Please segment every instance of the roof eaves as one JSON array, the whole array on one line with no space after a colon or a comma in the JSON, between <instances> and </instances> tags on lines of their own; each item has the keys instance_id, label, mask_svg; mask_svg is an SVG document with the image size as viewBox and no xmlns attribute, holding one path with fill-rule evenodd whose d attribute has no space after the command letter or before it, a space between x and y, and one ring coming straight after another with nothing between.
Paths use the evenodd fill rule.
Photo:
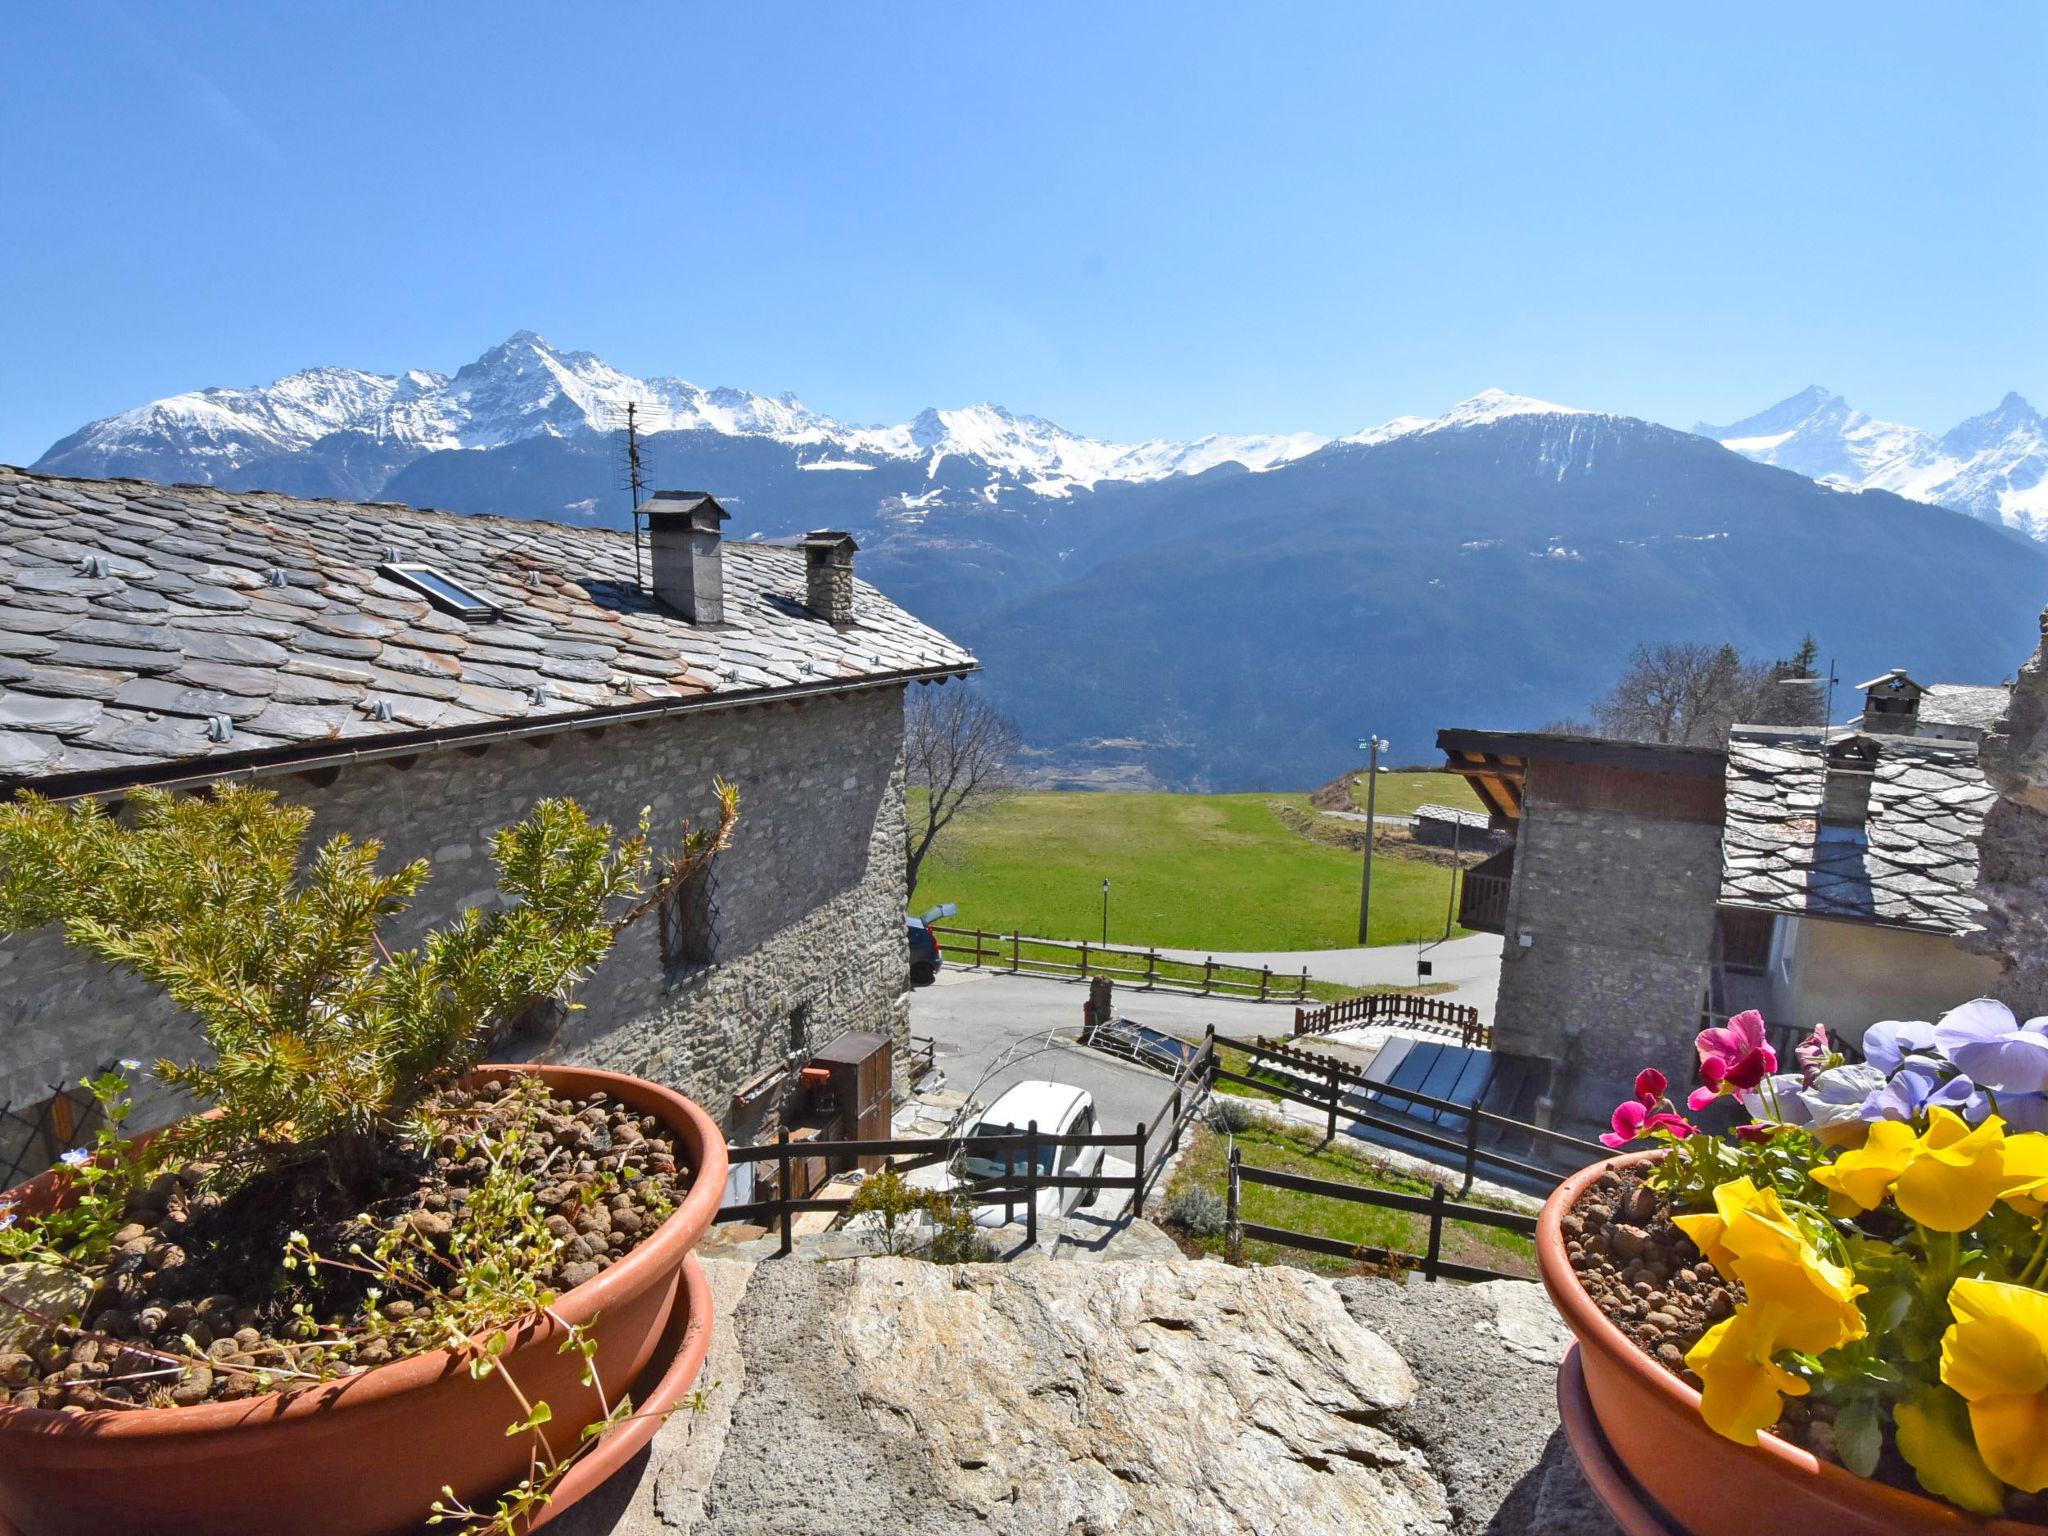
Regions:
<instances>
[{"instance_id":1,"label":"roof eaves","mask_svg":"<svg viewBox=\"0 0 2048 1536\"><path fill-rule=\"evenodd\" d=\"M138 760L135 768L99 769L44 777L0 778L0 797L11 799L26 790L55 801L122 793L143 787L184 788L220 781L308 771L474 746L745 706L839 695L887 686L942 682L980 670L978 661L968 663L768 688L694 695L684 698L607 707L513 722L500 721L355 738L364 744L353 746L330 740L252 752L156 762Z\"/></svg>"}]
</instances>

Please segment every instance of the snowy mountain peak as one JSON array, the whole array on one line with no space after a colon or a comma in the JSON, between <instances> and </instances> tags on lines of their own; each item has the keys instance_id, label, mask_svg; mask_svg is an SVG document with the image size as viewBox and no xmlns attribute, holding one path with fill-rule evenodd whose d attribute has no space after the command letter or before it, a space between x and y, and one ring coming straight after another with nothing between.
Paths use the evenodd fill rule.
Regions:
<instances>
[{"instance_id":1,"label":"snowy mountain peak","mask_svg":"<svg viewBox=\"0 0 2048 1536\"><path fill-rule=\"evenodd\" d=\"M1725 426L1697 425L1694 430L1747 457L1799 472L1826 484L1849 489L1881 489L1962 511L2048 540L2048 422L2018 393L2009 391L1994 409L1962 422L1938 439L1918 428L1871 418L1831 392L1816 385L1751 417Z\"/></svg>"},{"instance_id":2,"label":"snowy mountain peak","mask_svg":"<svg viewBox=\"0 0 2048 1536\"><path fill-rule=\"evenodd\" d=\"M1483 425L1520 416L1543 415L1573 416L1591 414L1579 408L1563 406L1491 387L1457 404L1439 417L1403 416L1340 439L1347 444L1374 445L1404 436Z\"/></svg>"}]
</instances>

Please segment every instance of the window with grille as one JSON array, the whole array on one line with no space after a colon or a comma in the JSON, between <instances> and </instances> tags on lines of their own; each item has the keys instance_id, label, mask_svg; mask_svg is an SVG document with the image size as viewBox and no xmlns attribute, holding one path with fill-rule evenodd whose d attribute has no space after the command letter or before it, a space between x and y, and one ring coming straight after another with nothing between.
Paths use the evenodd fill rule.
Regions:
<instances>
[{"instance_id":1,"label":"window with grille","mask_svg":"<svg viewBox=\"0 0 2048 1536\"><path fill-rule=\"evenodd\" d=\"M661 940L664 963L671 968L690 968L710 965L717 959L718 939L715 883L711 866L706 863L668 892L661 909Z\"/></svg>"}]
</instances>

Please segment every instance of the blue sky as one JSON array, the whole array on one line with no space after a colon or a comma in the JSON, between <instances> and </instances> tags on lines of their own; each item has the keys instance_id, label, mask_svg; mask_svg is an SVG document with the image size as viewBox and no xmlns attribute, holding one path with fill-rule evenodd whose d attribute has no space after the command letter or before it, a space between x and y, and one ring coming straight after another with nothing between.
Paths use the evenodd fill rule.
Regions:
<instances>
[{"instance_id":1,"label":"blue sky","mask_svg":"<svg viewBox=\"0 0 2048 1536\"><path fill-rule=\"evenodd\" d=\"M2037 173L2048 132L2048 6L944 5L146 5L77 0L8 9L0 129L6 347L0 354L0 459L23 463L82 421L188 387L261 382L309 363L452 369L522 326L635 371L800 394L814 407L866 422L987 398L1111 438L1293 428L1335 433L1447 405L1488 385L1679 424L1736 418L1816 381L1880 415L1941 429L2015 389L2048 406L2048 219Z\"/></svg>"}]
</instances>

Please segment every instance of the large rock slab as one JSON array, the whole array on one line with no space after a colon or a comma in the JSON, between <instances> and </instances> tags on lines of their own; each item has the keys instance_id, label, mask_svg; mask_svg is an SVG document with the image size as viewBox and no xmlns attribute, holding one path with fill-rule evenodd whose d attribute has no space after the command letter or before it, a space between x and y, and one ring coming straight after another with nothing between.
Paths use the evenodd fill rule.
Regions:
<instances>
[{"instance_id":1,"label":"large rock slab","mask_svg":"<svg viewBox=\"0 0 2048 1536\"><path fill-rule=\"evenodd\" d=\"M867 1259L837 1264L762 1264L739 1315L748 1377L697 1530L711 1536L762 1536L771 1532L851 1533L1246 1532L1448 1533L1443 1490L1421 1456L1379 1424L1415 1393L1415 1378L1387 1343L1351 1318L1328 1283L1295 1271L1147 1261L934 1267L914 1261Z\"/></svg>"},{"instance_id":2,"label":"large rock slab","mask_svg":"<svg viewBox=\"0 0 2048 1536\"><path fill-rule=\"evenodd\" d=\"M1572 1340L1539 1285L1524 1281L1500 1281L1477 1285L1432 1284L1418 1279L1406 1284L1388 1280L1343 1280L1335 1285L1351 1315L1380 1332L1400 1353L1422 1383L1422 1390L1388 1415L1384 1426L1423 1453L1446 1487L1456 1536L1620 1536L1587 1485L1559 1425L1555 1396L1557 1368Z\"/></svg>"},{"instance_id":3,"label":"large rock slab","mask_svg":"<svg viewBox=\"0 0 2048 1536\"><path fill-rule=\"evenodd\" d=\"M1615 1536L1590 1496L1557 1428L1553 1383L1568 1338L1537 1287L1517 1282L1472 1286L1329 1281L1302 1271L1173 1259L1067 1262L1034 1256L1021 1262L941 1268L910 1260L859 1258L707 1261L720 1308L701 1408L672 1418L643 1459L555 1526L566 1536L954 1536L1138 1536L1272 1536L1325 1532L1356 1536Z\"/></svg>"}]
</instances>

